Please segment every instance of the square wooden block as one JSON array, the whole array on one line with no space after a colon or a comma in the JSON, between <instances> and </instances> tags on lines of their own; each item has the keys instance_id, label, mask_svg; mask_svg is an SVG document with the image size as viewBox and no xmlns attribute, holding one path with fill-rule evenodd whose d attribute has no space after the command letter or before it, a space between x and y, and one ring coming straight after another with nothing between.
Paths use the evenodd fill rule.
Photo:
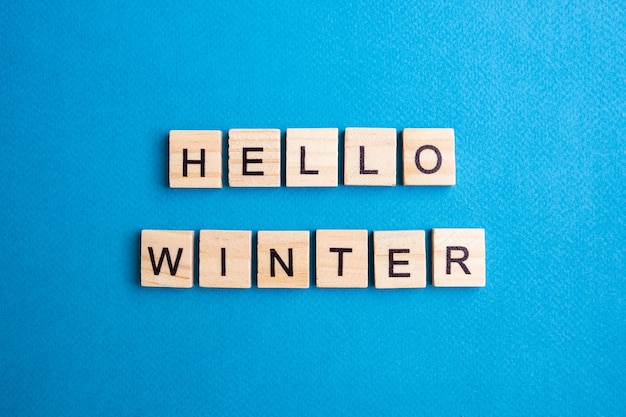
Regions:
<instances>
[{"instance_id":1,"label":"square wooden block","mask_svg":"<svg viewBox=\"0 0 626 417\"><path fill-rule=\"evenodd\" d=\"M193 284L194 244L194 231L154 230L142 230L141 235L141 285L148 287L160 287L191 288Z\"/></svg>"},{"instance_id":2,"label":"square wooden block","mask_svg":"<svg viewBox=\"0 0 626 417\"><path fill-rule=\"evenodd\" d=\"M403 185L455 185L456 181L455 147L454 130L449 128L404 128L402 134L403 174Z\"/></svg>"},{"instance_id":3,"label":"square wooden block","mask_svg":"<svg viewBox=\"0 0 626 417\"><path fill-rule=\"evenodd\" d=\"M228 170L229 186L234 187L280 187L281 183L280 171L281 167L281 142L279 129L230 129L228 135Z\"/></svg>"},{"instance_id":4,"label":"square wooden block","mask_svg":"<svg viewBox=\"0 0 626 417\"><path fill-rule=\"evenodd\" d=\"M222 188L222 132L218 130L171 130L169 134L169 184L171 188Z\"/></svg>"},{"instance_id":5,"label":"square wooden block","mask_svg":"<svg viewBox=\"0 0 626 417\"><path fill-rule=\"evenodd\" d=\"M485 233L484 229L432 229L432 262L433 285L439 287L484 287L486 284Z\"/></svg>"},{"instance_id":6,"label":"square wooden block","mask_svg":"<svg viewBox=\"0 0 626 417\"><path fill-rule=\"evenodd\" d=\"M257 284L259 288L309 288L309 231L259 231L257 235L257 257L258 261Z\"/></svg>"},{"instance_id":7,"label":"square wooden block","mask_svg":"<svg viewBox=\"0 0 626 417\"><path fill-rule=\"evenodd\" d=\"M344 138L344 185L378 186L396 186L396 154L397 138L396 129L392 128L346 128Z\"/></svg>"},{"instance_id":8,"label":"square wooden block","mask_svg":"<svg viewBox=\"0 0 626 417\"><path fill-rule=\"evenodd\" d=\"M291 187L338 187L338 128L288 128L286 134L286 186Z\"/></svg>"},{"instance_id":9,"label":"square wooden block","mask_svg":"<svg viewBox=\"0 0 626 417\"><path fill-rule=\"evenodd\" d=\"M316 230L316 287L331 288L368 288L368 230Z\"/></svg>"},{"instance_id":10,"label":"square wooden block","mask_svg":"<svg viewBox=\"0 0 626 417\"><path fill-rule=\"evenodd\" d=\"M380 289L401 288L426 288L426 265L425 232L421 230L404 230L402 231L377 231L373 232L374 248L374 273L375 287Z\"/></svg>"},{"instance_id":11,"label":"square wooden block","mask_svg":"<svg viewBox=\"0 0 626 417\"><path fill-rule=\"evenodd\" d=\"M224 288L251 288L251 231L217 230L200 230L199 262L199 285L203 287Z\"/></svg>"}]
</instances>

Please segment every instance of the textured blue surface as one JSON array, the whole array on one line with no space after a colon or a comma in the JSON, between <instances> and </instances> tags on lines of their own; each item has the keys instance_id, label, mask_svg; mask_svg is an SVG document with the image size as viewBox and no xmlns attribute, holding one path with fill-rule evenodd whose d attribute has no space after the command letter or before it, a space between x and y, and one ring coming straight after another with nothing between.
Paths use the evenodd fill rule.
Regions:
<instances>
[{"instance_id":1,"label":"textured blue surface","mask_svg":"<svg viewBox=\"0 0 626 417\"><path fill-rule=\"evenodd\" d=\"M317 4L286 2L94 2L6 2L0 13L0 178L0 268L0 415L218 415L222 416L345 415L558 415L617 416L626 413L626 227L626 12L623 3L614 1L461 2L449 4L333 0ZM485 227L487 250L487 287L483 289L363 290L186 290L148 289L139 287L139 234L141 229L314 229L318 228L427 229L435 227ZM167 132L171 129L225 129L238 127L349 127L453 127L456 132L458 185L451 187L184 190L167 188Z\"/></svg>"}]
</instances>

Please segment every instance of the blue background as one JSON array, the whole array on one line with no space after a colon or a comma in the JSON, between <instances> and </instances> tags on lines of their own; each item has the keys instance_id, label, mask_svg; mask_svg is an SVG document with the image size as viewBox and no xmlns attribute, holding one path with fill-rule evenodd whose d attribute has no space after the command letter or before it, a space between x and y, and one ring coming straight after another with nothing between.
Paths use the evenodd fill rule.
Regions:
<instances>
[{"instance_id":1,"label":"blue background","mask_svg":"<svg viewBox=\"0 0 626 417\"><path fill-rule=\"evenodd\" d=\"M238 1L218 2L5 2L0 13L0 126L0 217L0 415L312 415L624 415L626 411L626 282L625 265L626 95L626 12L622 1L565 1L463 2L435 5L428 2L336 0L316 3ZM152 289L139 286L139 237L141 229L183 229L314 230L318 228L429 229L437 227L485 227L487 252L487 287L482 289L358 290L268 290ZM367 187L188 190L167 187L167 137L169 129L281 128L350 126L397 127L453 127L456 133L457 185L453 187Z\"/></svg>"}]
</instances>

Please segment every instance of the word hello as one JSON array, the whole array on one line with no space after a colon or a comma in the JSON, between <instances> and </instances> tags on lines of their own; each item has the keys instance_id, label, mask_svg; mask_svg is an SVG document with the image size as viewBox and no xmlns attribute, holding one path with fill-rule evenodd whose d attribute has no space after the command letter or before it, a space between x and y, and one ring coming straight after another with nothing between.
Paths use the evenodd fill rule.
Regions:
<instances>
[{"instance_id":1,"label":"word hello","mask_svg":"<svg viewBox=\"0 0 626 417\"><path fill-rule=\"evenodd\" d=\"M315 285L324 288L364 288L368 286L370 250L368 230L316 230L315 235ZM486 281L484 229L433 229L431 235L432 285L439 287L483 287ZM308 288L310 279L310 231L259 231L256 236L257 284L259 288ZM422 229L397 231L373 231L373 261L375 288L426 288L426 256L425 233ZM252 231L201 230L199 241L199 286L204 287L229 288L250 288L252 284L251 275L252 253ZM141 286L189 288L194 284L194 231L143 230L141 234Z\"/></svg>"},{"instance_id":2,"label":"word hello","mask_svg":"<svg viewBox=\"0 0 626 417\"><path fill-rule=\"evenodd\" d=\"M338 128L291 128L286 130L285 147L286 187L337 187L339 175ZM279 129L231 129L228 133L228 184L232 187L280 187L282 158L281 147L281 133ZM218 130L171 130L169 136L169 183L171 188L222 188L222 132ZM344 135L343 184L348 185L375 186L396 186L397 133L395 128L346 128ZM454 185L456 180L454 141L454 130L446 128L404 128L401 134L403 185Z\"/></svg>"}]
</instances>

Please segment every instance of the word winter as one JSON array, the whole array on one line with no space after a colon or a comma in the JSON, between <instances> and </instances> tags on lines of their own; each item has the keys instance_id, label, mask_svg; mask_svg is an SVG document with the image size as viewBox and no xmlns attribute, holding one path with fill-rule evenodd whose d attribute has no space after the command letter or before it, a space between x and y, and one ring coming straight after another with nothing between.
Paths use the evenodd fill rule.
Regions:
<instances>
[{"instance_id":1,"label":"word winter","mask_svg":"<svg viewBox=\"0 0 626 417\"><path fill-rule=\"evenodd\" d=\"M339 174L338 128L291 128L286 130L285 147L286 187L337 187ZM228 133L228 184L232 187L281 187L281 133L279 129L230 129ZM222 188L222 132L218 130L171 130L169 136L169 183L171 188ZM375 186L396 186L397 133L395 128L346 128L344 136L343 184L348 185ZM454 185L456 181L454 130L447 128L405 128L402 132L403 185Z\"/></svg>"},{"instance_id":2,"label":"word winter","mask_svg":"<svg viewBox=\"0 0 626 417\"><path fill-rule=\"evenodd\" d=\"M369 238L367 230L316 230L315 235L315 283L318 288L366 288L369 281ZM431 234L432 252L432 285L439 287L485 287L486 279L484 229L433 229ZM373 231L374 284L376 288L426 288L426 265L425 232L421 230ZM258 231L257 236L257 286L261 288L308 288L310 265L310 231ZM199 285L203 287L226 288L251 288L252 231L200 230L199 249ZM194 231L143 230L141 234L141 286L191 288L194 282Z\"/></svg>"}]
</instances>

